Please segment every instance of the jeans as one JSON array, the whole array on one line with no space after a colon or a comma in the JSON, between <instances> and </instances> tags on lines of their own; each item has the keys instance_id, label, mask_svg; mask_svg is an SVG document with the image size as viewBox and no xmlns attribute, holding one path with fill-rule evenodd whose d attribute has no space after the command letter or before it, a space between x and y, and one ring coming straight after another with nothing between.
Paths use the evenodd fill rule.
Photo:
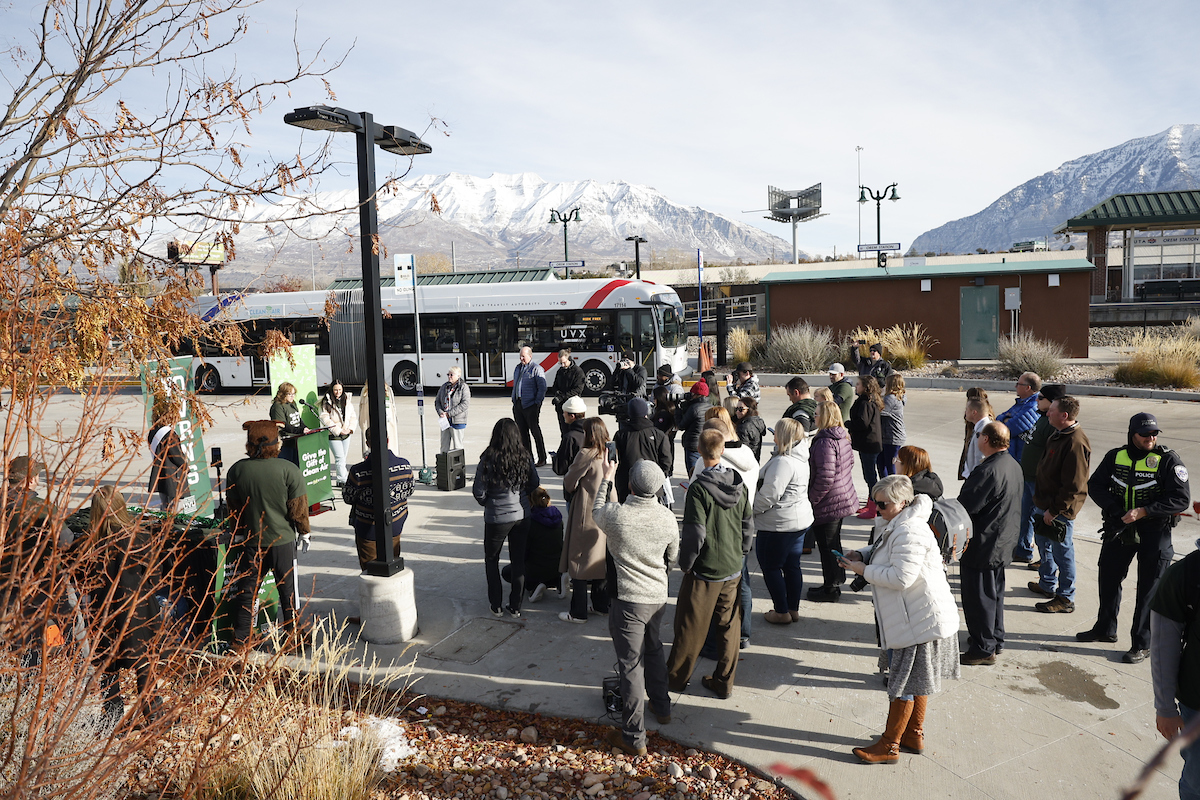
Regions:
<instances>
[{"instance_id":1,"label":"jeans","mask_svg":"<svg viewBox=\"0 0 1200 800\"><path fill-rule=\"evenodd\" d=\"M868 493L868 500L871 500L871 494L875 485L878 481L877 467L876 463L878 454L872 453L865 453L860 451L859 454L863 476L867 485Z\"/></svg>"},{"instance_id":2,"label":"jeans","mask_svg":"<svg viewBox=\"0 0 1200 800\"><path fill-rule=\"evenodd\" d=\"M1076 570L1073 542L1073 521L1067 520L1065 541L1060 543L1039 535L1034 537L1041 556L1041 566L1039 570L1039 584L1045 590L1063 597L1069 601L1074 601ZM1044 515L1044 510L1033 507L1034 516L1040 517Z\"/></svg>"},{"instance_id":3,"label":"jeans","mask_svg":"<svg viewBox=\"0 0 1200 800\"><path fill-rule=\"evenodd\" d=\"M685 448L684 452L686 472L688 476L690 476L695 466L700 460L700 456L698 451L692 450Z\"/></svg>"},{"instance_id":4,"label":"jeans","mask_svg":"<svg viewBox=\"0 0 1200 800\"><path fill-rule=\"evenodd\" d=\"M1019 561L1028 561L1033 559L1034 535L1034 513L1033 500L1035 481L1025 481L1021 504L1019 538L1013 552L1013 559Z\"/></svg>"},{"instance_id":5,"label":"jeans","mask_svg":"<svg viewBox=\"0 0 1200 800\"><path fill-rule=\"evenodd\" d=\"M525 551L529 525L528 518L506 523L484 523L484 557L489 605L492 610L500 610L503 600L503 588L499 565L499 561L504 542L508 540L510 561L513 575L508 606L515 610L520 610L522 603L525 579Z\"/></svg>"},{"instance_id":6,"label":"jeans","mask_svg":"<svg viewBox=\"0 0 1200 800\"><path fill-rule=\"evenodd\" d=\"M661 624L667 604L637 604L614 599L609 617L609 629L619 665L623 703L622 726L625 741L635 747L646 747L645 706L648 695L651 709L656 715L666 716L670 714L666 657L661 635Z\"/></svg>"},{"instance_id":7,"label":"jeans","mask_svg":"<svg viewBox=\"0 0 1200 800\"><path fill-rule=\"evenodd\" d=\"M336 480L341 483L345 483L348 476L347 455L349 439L337 439L329 438L329 444Z\"/></svg>"},{"instance_id":8,"label":"jeans","mask_svg":"<svg viewBox=\"0 0 1200 800\"><path fill-rule=\"evenodd\" d=\"M805 531L787 532L759 531L756 538L755 553L775 611L781 613L798 610L802 596L803 582L801 559Z\"/></svg>"},{"instance_id":9,"label":"jeans","mask_svg":"<svg viewBox=\"0 0 1200 800\"><path fill-rule=\"evenodd\" d=\"M1179 794L1180 800L1200 800L1200 740L1181 750L1181 755L1184 760L1184 765L1179 783ZM1197 710L1192 709L1181 703L1180 708L1181 716L1185 726L1196 716Z\"/></svg>"},{"instance_id":10,"label":"jeans","mask_svg":"<svg viewBox=\"0 0 1200 800\"><path fill-rule=\"evenodd\" d=\"M899 451L902 445L884 444L882 451L876 456L876 470L879 477L882 477L895 474L897 470L895 462Z\"/></svg>"}]
</instances>

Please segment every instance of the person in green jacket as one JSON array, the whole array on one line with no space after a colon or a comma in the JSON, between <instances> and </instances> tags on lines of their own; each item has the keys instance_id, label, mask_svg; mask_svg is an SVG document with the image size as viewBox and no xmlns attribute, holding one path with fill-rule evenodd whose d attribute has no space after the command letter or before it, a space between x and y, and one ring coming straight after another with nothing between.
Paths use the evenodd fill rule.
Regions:
<instances>
[{"instance_id":1,"label":"person in green jacket","mask_svg":"<svg viewBox=\"0 0 1200 800\"><path fill-rule=\"evenodd\" d=\"M296 584L297 534L307 542L310 531L306 482L300 469L294 464L280 458L280 434L275 422L271 420L244 422L243 427L247 432L246 457L231 467L226 478L226 497L234 523L234 542L240 543L234 563L235 576L231 590L235 610L231 642L236 646L246 642L251 632L253 600L257 595L263 577L268 569L273 572L280 597L279 616L281 629L290 636L295 626L295 616L299 606Z\"/></svg>"},{"instance_id":2,"label":"person in green jacket","mask_svg":"<svg viewBox=\"0 0 1200 800\"><path fill-rule=\"evenodd\" d=\"M686 688L712 622L720 636L719 657L712 675L702 678L703 686L724 700L731 695L738 658L741 630L739 592L744 557L749 552L754 532L753 510L746 487L738 472L720 463L726 435L718 429L706 429L700 434L699 451L703 464L687 491L679 550L679 566L685 573L678 595L674 620L674 639L668 663L668 683L670 691L681 692Z\"/></svg>"},{"instance_id":3,"label":"person in green jacket","mask_svg":"<svg viewBox=\"0 0 1200 800\"><path fill-rule=\"evenodd\" d=\"M830 384L829 388L833 395L834 399L842 413L843 420L848 420L851 408L856 398L854 384L845 377L845 367L840 363L833 363L828 370Z\"/></svg>"}]
</instances>

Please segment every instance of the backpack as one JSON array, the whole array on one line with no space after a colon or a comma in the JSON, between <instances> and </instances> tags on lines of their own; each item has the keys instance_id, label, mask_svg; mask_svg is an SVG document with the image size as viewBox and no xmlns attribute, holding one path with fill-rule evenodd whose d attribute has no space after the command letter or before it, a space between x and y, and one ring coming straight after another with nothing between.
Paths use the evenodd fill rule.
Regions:
<instances>
[{"instance_id":1,"label":"backpack","mask_svg":"<svg viewBox=\"0 0 1200 800\"><path fill-rule=\"evenodd\" d=\"M972 533L971 519L963 506L958 500L943 497L933 501L933 510L928 522L935 534L945 565L959 560Z\"/></svg>"}]
</instances>

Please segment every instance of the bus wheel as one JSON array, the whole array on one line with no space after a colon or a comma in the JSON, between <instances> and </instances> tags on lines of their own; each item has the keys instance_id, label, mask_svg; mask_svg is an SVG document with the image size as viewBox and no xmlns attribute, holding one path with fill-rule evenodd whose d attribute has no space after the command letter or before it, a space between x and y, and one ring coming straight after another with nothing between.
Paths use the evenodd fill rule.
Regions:
<instances>
[{"instance_id":1,"label":"bus wheel","mask_svg":"<svg viewBox=\"0 0 1200 800\"><path fill-rule=\"evenodd\" d=\"M394 367L392 377L392 386L394 395L412 395L416 394L418 378L417 366L411 362L400 362Z\"/></svg>"},{"instance_id":2,"label":"bus wheel","mask_svg":"<svg viewBox=\"0 0 1200 800\"><path fill-rule=\"evenodd\" d=\"M611 373L604 363L597 361L590 361L582 365L585 394L595 396L609 387Z\"/></svg>"},{"instance_id":3,"label":"bus wheel","mask_svg":"<svg viewBox=\"0 0 1200 800\"><path fill-rule=\"evenodd\" d=\"M218 370L213 367L203 367L200 371L197 377L197 391L207 393L216 393L221 389L222 384Z\"/></svg>"}]
</instances>

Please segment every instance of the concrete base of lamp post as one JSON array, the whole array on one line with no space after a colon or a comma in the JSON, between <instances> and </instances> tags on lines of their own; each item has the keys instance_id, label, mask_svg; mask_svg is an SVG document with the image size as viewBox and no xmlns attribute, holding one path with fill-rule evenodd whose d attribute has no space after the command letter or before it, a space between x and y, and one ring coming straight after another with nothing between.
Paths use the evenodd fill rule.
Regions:
<instances>
[{"instance_id":1,"label":"concrete base of lamp post","mask_svg":"<svg viewBox=\"0 0 1200 800\"><path fill-rule=\"evenodd\" d=\"M415 582L413 570L406 568L389 578L361 574L358 592L361 624L359 637L373 644L392 644L409 641L417 635L419 628L415 603Z\"/></svg>"}]
</instances>

